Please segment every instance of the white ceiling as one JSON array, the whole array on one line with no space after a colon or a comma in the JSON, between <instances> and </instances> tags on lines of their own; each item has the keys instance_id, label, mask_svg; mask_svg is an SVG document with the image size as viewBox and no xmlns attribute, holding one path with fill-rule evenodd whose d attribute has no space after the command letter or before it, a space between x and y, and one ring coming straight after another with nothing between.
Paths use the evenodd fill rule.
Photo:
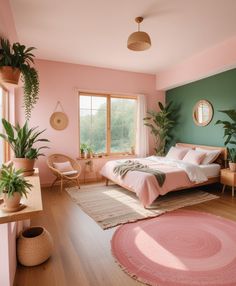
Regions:
<instances>
[{"instance_id":1,"label":"white ceiling","mask_svg":"<svg viewBox=\"0 0 236 286\"><path fill-rule=\"evenodd\" d=\"M190 57L235 35L236 31L236 0L69 0L65 1L59 0L10 0L19 41L29 46L37 46L37 58L103 67L155 74L160 71L177 64ZM137 16L145 16L140 28L150 35L152 42L152 48L143 52L134 52L127 49L126 42L129 34L138 29L133 19Z\"/></svg>"}]
</instances>

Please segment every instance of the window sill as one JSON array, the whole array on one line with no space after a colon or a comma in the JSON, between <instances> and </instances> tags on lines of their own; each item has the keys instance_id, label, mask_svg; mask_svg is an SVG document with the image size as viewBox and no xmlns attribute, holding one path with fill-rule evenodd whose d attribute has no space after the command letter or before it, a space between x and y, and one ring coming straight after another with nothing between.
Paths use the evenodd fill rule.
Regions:
<instances>
[{"instance_id":1,"label":"window sill","mask_svg":"<svg viewBox=\"0 0 236 286\"><path fill-rule=\"evenodd\" d=\"M120 158L118 159L129 158L136 158L137 156L138 155L130 154L115 154L111 155L104 155L101 157L84 158L75 158L80 161L94 160L109 159L115 159Z\"/></svg>"}]
</instances>

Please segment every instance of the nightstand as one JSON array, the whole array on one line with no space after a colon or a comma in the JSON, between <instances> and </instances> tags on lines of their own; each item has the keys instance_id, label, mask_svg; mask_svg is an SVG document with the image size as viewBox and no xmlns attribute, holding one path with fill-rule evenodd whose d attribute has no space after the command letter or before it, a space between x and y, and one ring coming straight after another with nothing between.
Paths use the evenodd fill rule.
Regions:
<instances>
[{"instance_id":1,"label":"nightstand","mask_svg":"<svg viewBox=\"0 0 236 286\"><path fill-rule=\"evenodd\" d=\"M236 172L229 171L231 170L229 169L222 169L220 172L220 181L222 185L223 183L223 187L222 192L223 194L226 186L227 185L232 187L232 196L234 196L234 188L236 185Z\"/></svg>"}]
</instances>

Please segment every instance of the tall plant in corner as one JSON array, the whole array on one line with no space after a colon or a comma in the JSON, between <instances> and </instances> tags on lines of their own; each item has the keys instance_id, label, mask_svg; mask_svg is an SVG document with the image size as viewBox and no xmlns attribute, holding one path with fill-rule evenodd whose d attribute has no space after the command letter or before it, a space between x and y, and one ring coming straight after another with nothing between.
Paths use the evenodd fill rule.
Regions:
<instances>
[{"instance_id":1,"label":"tall plant in corner","mask_svg":"<svg viewBox=\"0 0 236 286\"><path fill-rule=\"evenodd\" d=\"M236 110L231 109L229 110L225 110L219 111L227 115L231 120L232 121L224 120L219 120L214 124L219 124L223 125L224 131L224 136L225 140L224 145L227 146L230 144L232 145L236 145ZM236 150L235 146L234 148L230 147L232 148L228 148L228 153L229 163L231 170L236 171Z\"/></svg>"},{"instance_id":2,"label":"tall plant in corner","mask_svg":"<svg viewBox=\"0 0 236 286\"><path fill-rule=\"evenodd\" d=\"M164 106L161 102L158 102L158 104L160 111L156 111L150 110L147 111L148 116L143 119L144 120L144 124L150 128L151 129L151 133L154 135L156 148L155 149L156 154L162 157L165 153L165 148L168 143L169 140L171 139L169 133L172 128L174 125L174 120L171 119L171 115L173 111L171 107L172 103L173 102L170 102Z\"/></svg>"},{"instance_id":3,"label":"tall plant in corner","mask_svg":"<svg viewBox=\"0 0 236 286\"><path fill-rule=\"evenodd\" d=\"M30 118L32 109L36 103L38 99L39 89L39 79L37 70L33 67L34 61L34 56L31 52L36 48L32 47L26 48L26 46L19 43L14 43L11 45L8 39L0 38L0 71L3 81L10 83L17 84L19 79L20 74L22 75L24 94L24 102L25 116L27 120Z\"/></svg>"}]
</instances>

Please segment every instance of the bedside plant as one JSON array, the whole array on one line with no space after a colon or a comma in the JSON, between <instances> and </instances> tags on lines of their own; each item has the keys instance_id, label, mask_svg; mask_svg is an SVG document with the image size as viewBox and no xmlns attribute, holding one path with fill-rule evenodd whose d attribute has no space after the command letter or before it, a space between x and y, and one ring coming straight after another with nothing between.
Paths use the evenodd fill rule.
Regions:
<instances>
[{"instance_id":1,"label":"bedside plant","mask_svg":"<svg viewBox=\"0 0 236 286\"><path fill-rule=\"evenodd\" d=\"M227 115L231 120L232 121L223 120L219 120L214 124L219 124L223 125L224 133L224 138L226 138L224 144L225 146L229 145L227 144L236 145L236 110L230 109L232 110L225 110L219 111ZM230 170L234 172L236 171L236 148L228 148L228 152L229 164Z\"/></svg>"},{"instance_id":2,"label":"bedside plant","mask_svg":"<svg viewBox=\"0 0 236 286\"><path fill-rule=\"evenodd\" d=\"M24 169L23 176L32 175L34 172L34 166L35 160L40 156L44 156L41 150L49 147L45 146L37 147L33 146L38 142L49 142L49 140L40 138L38 137L46 130L40 131L36 131L35 132L36 128L28 128L28 122L26 121L22 128L18 125L14 126L6 120L2 118L2 123L5 130L6 134L0 134L0 138L1 137L7 142L8 142L13 151L15 156L12 160L16 169Z\"/></svg>"},{"instance_id":3,"label":"bedside plant","mask_svg":"<svg viewBox=\"0 0 236 286\"><path fill-rule=\"evenodd\" d=\"M236 172L236 148L228 148L228 154L229 162L229 166L231 171Z\"/></svg>"},{"instance_id":4,"label":"bedside plant","mask_svg":"<svg viewBox=\"0 0 236 286\"><path fill-rule=\"evenodd\" d=\"M173 127L175 122L172 120L171 115L173 111L173 109L171 109L172 102L170 102L165 106L160 102L158 102L158 104L160 111L156 111L150 110L147 111L148 117L143 118L144 122L144 125L148 126L151 130L151 134L153 134L155 139L156 146L155 151L158 156L163 156L165 153L165 148L170 138L169 132Z\"/></svg>"},{"instance_id":5,"label":"bedside plant","mask_svg":"<svg viewBox=\"0 0 236 286\"><path fill-rule=\"evenodd\" d=\"M32 109L36 103L38 99L39 89L39 79L37 70L32 66L34 62L33 58L35 57L31 52L36 48L32 47L26 48L26 46L19 43L14 43L11 45L8 39L0 38L0 71L3 81L13 84L18 84L20 74L22 74L23 85L24 93L24 102L25 116L27 120L30 118Z\"/></svg>"},{"instance_id":6,"label":"bedside plant","mask_svg":"<svg viewBox=\"0 0 236 286\"><path fill-rule=\"evenodd\" d=\"M21 197L23 196L27 197L28 190L33 186L27 182L23 176L22 178L22 170L15 170L12 163L11 164L7 166L2 164L2 168L0 170L0 192L1 194L2 192L6 210L9 211L15 211L19 208L20 204Z\"/></svg>"}]
</instances>

